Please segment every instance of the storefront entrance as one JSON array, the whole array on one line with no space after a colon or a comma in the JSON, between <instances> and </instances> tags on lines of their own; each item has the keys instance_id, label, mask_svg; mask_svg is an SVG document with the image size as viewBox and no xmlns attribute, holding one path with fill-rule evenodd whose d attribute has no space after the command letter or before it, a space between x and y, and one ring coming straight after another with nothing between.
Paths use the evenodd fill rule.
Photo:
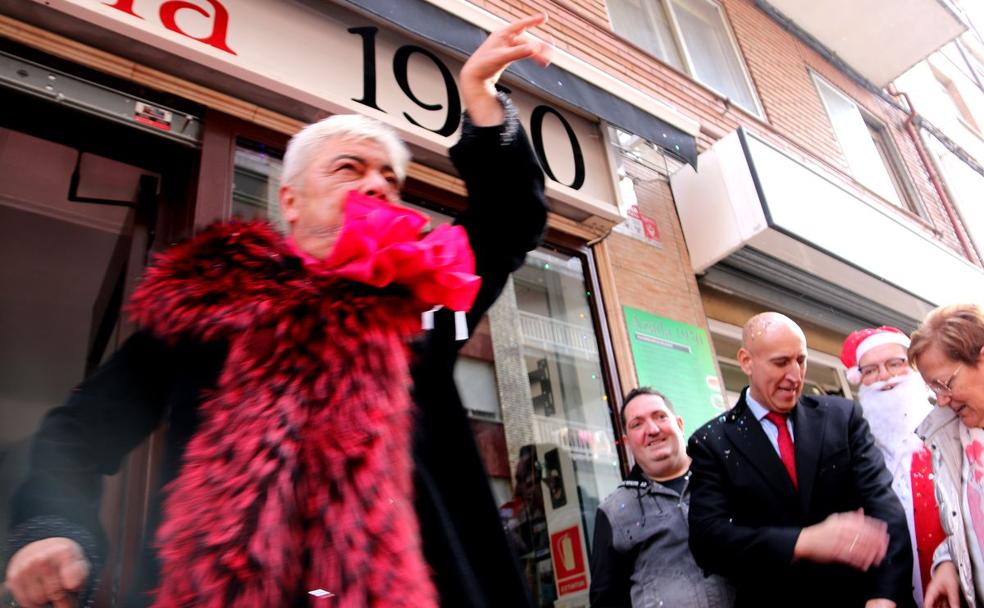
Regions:
<instances>
[{"instance_id":1,"label":"storefront entrance","mask_svg":"<svg viewBox=\"0 0 984 608\"><path fill-rule=\"evenodd\" d=\"M145 266L149 251L163 246L189 229L199 153L193 146L170 141L157 135L21 91L0 87L0 211L0 486L0 539L7 539L10 495L27 472L31 439L46 411L63 403L74 386L118 348L132 330L120 309ZM151 448L144 446L129 459L121 473L106 481L102 516L112 547L103 584L104 594L111 594L129 575L126 557L139 541L144 493L126 490L147 485ZM48 75L58 85L61 74Z\"/></svg>"}]
</instances>

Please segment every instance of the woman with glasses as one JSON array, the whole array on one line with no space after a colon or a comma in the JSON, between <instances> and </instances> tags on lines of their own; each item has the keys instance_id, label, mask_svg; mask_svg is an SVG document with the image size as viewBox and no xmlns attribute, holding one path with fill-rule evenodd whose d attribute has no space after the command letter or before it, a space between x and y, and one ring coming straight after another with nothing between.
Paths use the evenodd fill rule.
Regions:
<instances>
[{"instance_id":1,"label":"woman with glasses","mask_svg":"<svg viewBox=\"0 0 984 608\"><path fill-rule=\"evenodd\" d=\"M939 503L941 520L947 537L934 554L932 580L927 589L924 606L960 608L962 596L968 606L984 605L984 308L973 303L939 307L932 311L913 335L908 353L909 359L935 394L940 407L931 413L917 430L933 453L934 483Z\"/></svg>"}]
</instances>

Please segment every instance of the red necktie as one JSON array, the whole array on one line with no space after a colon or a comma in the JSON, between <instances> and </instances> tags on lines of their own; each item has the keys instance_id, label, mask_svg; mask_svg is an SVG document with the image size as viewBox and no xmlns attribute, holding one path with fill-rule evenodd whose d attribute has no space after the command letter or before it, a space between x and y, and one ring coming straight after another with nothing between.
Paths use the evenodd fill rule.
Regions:
<instances>
[{"instance_id":1,"label":"red necktie","mask_svg":"<svg viewBox=\"0 0 984 608\"><path fill-rule=\"evenodd\" d=\"M780 456L783 463L795 488L797 488L797 480L793 442L787 426L786 421L788 416L774 412L770 412L764 417L777 427L778 433L778 444Z\"/></svg>"},{"instance_id":2,"label":"red necktie","mask_svg":"<svg viewBox=\"0 0 984 608\"><path fill-rule=\"evenodd\" d=\"M912 455L910 476L916 541L916 554L924 592L929 584L933 553L939 544L945 537L941 524L934 490L930 450L924 446Z\"/></svg>"}]
</instances>

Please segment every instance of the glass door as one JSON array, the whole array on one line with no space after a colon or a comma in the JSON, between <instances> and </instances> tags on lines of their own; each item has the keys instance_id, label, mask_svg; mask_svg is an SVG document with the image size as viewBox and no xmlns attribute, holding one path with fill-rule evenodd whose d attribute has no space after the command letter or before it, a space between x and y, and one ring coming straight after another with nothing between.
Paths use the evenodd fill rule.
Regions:
<instances>
[{"instance_id":1,"label":"glass door","mask_svg":"<svg viewBox=\"0 0 984 608\"><path fill-rule=\"evenodd\" d=\"M177 239L189 229L197 150L127 127L0 88L0 228L0 379L0 542L7 542L9 497L26 475L32 438L47 411L64 403L71 390L115 350L134 331L120 312L144 268L151 248ZM114 605L116 593L126 587L141 541L154 447L153 439L133 452L122 472L106 480L101 517L111 545L97 606Z\"/></svg>"}]
</instances>

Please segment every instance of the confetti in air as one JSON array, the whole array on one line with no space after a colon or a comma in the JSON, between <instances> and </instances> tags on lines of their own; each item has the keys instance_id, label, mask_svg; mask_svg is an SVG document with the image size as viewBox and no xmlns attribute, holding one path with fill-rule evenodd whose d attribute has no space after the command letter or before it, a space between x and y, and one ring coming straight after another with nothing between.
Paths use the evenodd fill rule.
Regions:
<instances>
[{"instance_id":1,"label":"confetti in air","mask_svg":"<svg viewBox=\"0 0 984 608\"><path fill-rule=\"evenodd\" d=\"M325 598L334 597L334 594L323 589L320 588L309 591L308 593L313 596L317 598Z\"/></svg>"}]
</instances>

